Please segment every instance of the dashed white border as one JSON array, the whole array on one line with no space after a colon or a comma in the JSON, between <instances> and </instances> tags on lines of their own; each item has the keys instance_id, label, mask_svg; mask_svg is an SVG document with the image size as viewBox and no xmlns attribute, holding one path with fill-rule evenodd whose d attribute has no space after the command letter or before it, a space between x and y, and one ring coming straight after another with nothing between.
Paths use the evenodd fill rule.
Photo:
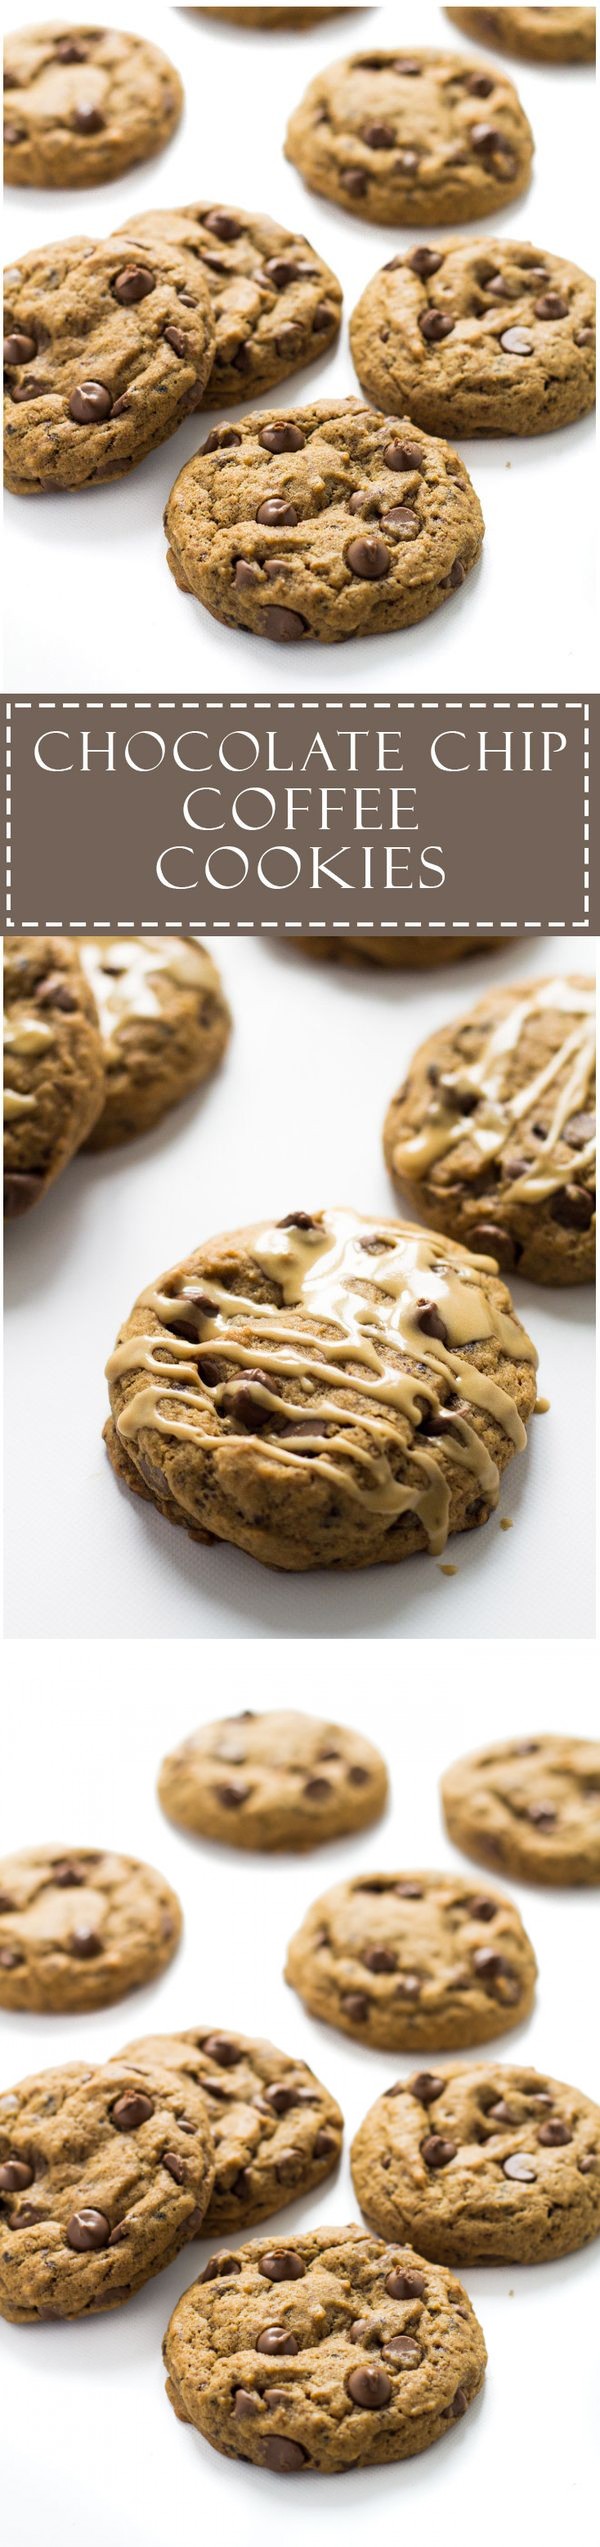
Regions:
<instances>
[{"instance_id":1,"label":"dashed white border","mask_svg":"<svg viewBox=\"0 0 600 2547\"><path fill-rule=\"evenodd\" d=\"M521 712L534 710L581 714L582 726L583 796L582 849L582 916L579 920L547 919L455 921L333 920L329 926L321 920L197 920L191 922L158 920L124 921L45 918L19 922L19 933L127 933L228 934L234 937L241 934L387 935L418 935L528 933L585 933L590 931L590 702L580 699L489 699L291 698L168 698L106 699L50 698L5 700L5 931L14 930L13 907L13 718L16 713L42 710L134 712L143 711L247 711L294 712L299 707L311 713L325 710L412 712L420 707L423 714L453 711Z\"/></svg>"}]
</instances>

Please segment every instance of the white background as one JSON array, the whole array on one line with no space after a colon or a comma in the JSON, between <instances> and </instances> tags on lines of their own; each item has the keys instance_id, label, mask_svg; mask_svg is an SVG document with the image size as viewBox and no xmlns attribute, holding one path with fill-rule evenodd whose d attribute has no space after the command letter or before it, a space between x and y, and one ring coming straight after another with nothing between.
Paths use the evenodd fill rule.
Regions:
<instances>
[{"instance_id":1,"label":"white background","mask_svg":"<svg viewBox=\"0 0 600 2547\"><path fill-rule=\"evenodd\" d=\"M491 1736L562 1728L572 1711L555 1648L538 1649L533 1693L529 1653L514 1648L509 1669L489 1645L445 1658L443 1679L423 1649L409 1684L351 1648L311 1648L309 1692L303 1649L274 1646L246 1655L243 1677L222 1651L218 1683L199 1676L197 1648L190 1648L174 1691L149 1651L137 1649L134 1686L116 1653L106 1671L96 1653L62 1655L60 1698L46 1680L34 1701L23 1656L13 1658L11 1715L5 1729L0 1850L49 1836L61 1845L122 1847L159 1865L183 1898L183 1947L161 1982L93 2018L0 2016L2 2087L58 2058L106 2058L139 2032L208 2024L264 2035L310 2064L339 2098L347 2124L341 2173L273 2220L278 2235L357 2217L347 2154L353 2134L376 2095L413 2063L365 2050L310 2018L281 1978L287 1942L314 1896L360 1869L463 1864L444 1836L437 1801L437 1778L451 1760ZM462 2275L485 2332L490 2366L483 2396L450 2436L412 2463L330 2479L283 2480L217 2456L194 2432L178 2424L163 2393L161 2338L178 2295L203 2267L210 2245L198 2240L124 2309L80 2326L0 2327L6 2547L177 2547L175 2542L240 2538L249 2547L303 2546L308 2533L339 2547L443 2538L446 2547L531 2547L593 2536L597 2485L598 2244L555 2265L468 2270ZM160 1757L202 1716L242 1706L304 1705L361 1725L384 1750L392 1775L389 1817L371 1831L300 1859L262 1860L185 1839L162 1817L153 1793ZM600 1943L600 1895L506 1886L514 1892L541 1967L536 2004L530 2020L480 2057L533 2064L600 2097L600 2047L592 2010ZM598 1717L590 1656L579 1655L574 1731L593 1735Z\"/></svg>"},{"instance_id":2,"label":"white background","mask_svg":"<svg viewBox=\"0 0 600 2547\"><path fill-rule=\"evenodd\" d=\"M166 567L162 512L174 478L214 420L194 418L121 484L68 495L6 499L6 561L12 607L6 645L6 686L12 690L99 689L181 692L310 681L312 688L387 687L394 678L409 691L476 680L481 687L561 691L588 684L593 657L593 550L589 534L594 502L592 419L547 437L460 445L483 505L487 531L483 560L447 608L392 643L375 639L337 647L277 647L224 629L177 589ZM287 37L226 29L189 10L150 6L147 0L113 0L110 21L152 35L170 53L184 80L187 102L183 123L167 151L114 184L69 191L9 190L5 231L6 262L14 263L27 249L74 234L105 235L143 210L210 198L264 211L306 234L341 277L346 319L338 349L269 394L267 403L285 408L320 397L358 393L347 340L347 319L370 277L403 243L419 236L364 223L307 191L282 149L287 117L317 68L363 43L432 44L477 55L431 0L401 0ZM584 68L551 69L505 60L501 67L514 77L537 139L537 156L530 191L487 224L488 233L525 240L595 270L593 179L595 156L593 74Z\"/></svg>"},{"instance_id":3,"label":"white background","mask_svg":"<svg viewBox=\"0 0 600 2547\"><path fill-rule=\"evenodd\" d=\"M141 1289L212 1233L331 1202L392 1214L396 1203L381 1149L382 1117L418 1042L494 984L557 968L590 970L592 949L570 939L534 939L434 972L340 970L313 962L289 941L237 940L215 946L235 1019L226 1064L207 1087L142 1141L72 1163L34 1212L7 1230L6 1403L9 1633L23 1637L430 1637L590 1636L593 1632L593 1287L560 1291L514 1279L514 1301L540 1352L539 1387L552 1411L531 1421L528 1452L512 1459L502 1484L500 1510L515 1526L504 1534L497 1515L482 1529L451 1539L444 1559L458 1568L450 1580L427 1555L353 1574L284 1575L223 1544L204 1549L115 1482L100 1437L109 1402L102 1371L120 1326Z\"/></svg>"}]
</instances>

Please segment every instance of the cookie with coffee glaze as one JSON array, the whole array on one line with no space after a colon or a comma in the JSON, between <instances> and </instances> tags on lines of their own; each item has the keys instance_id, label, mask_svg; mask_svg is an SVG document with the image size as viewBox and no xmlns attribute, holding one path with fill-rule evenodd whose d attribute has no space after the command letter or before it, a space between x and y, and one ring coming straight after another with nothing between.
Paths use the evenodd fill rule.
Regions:
<instances>
[{"instance_id":1,"label":"cookie with coffee glaze","mask_svg":"<svg viewBox=\"0 0 600 2547\"><path fill-rule=\"evenodd\" d=\"M268 1564L294 1571L396 1562L422 1548L439 1556L451 1531L481 1527L497 1504L502 1468L526 1442L526 1425L536 1400L536 1353L492 1264L409 1225L329 1208L314 1215L303 1211L208 1242L145 1290L121 1330L107 1367L112 1418L104 1433L109 1455L123 1482L199 1539L222 1538Z\"/></svg>"},{"instance_id":2,"label":"cookie with coffee glaze","mask_svg":"<svg viewBox=\"0 0 600 2547\"><path fill-rule=\"evenodd\" d=\"M192 275L199 273L210 295L216 331L214 358L208 381L196 404L212 410L261 395L300 368L322 357L339 334L343 296L338 279L304 235L263 215L208 201L167 212L146 211L135 224L139 241L167 238L181 255L190 258Z\"/></svg>"},{"instance_id":3,"label":"cookie with coffee glaze","mask_svg":"<svg viewBox=\"0 0 600 2547\"><path fill-rule=\"evenodd\" d=\"M600 2108L579 2091L533 2069L489 2062L482 2066L421 2072L390 2087L369 2110L353 2142L351 2156L353 2182L362 2213L381 2236L408 2240L422 2255L452 2266L547 2262L577 2251L600 2232Z\"/></svg>"},{"instance_id":4,"label":"cookie with coffee glaze","mask_svg":"<svg viewBox=\"0 0 600 2547\"><path fill-rule=\"evenodd\" d=\"M144 2069L172 2072L185 2084L189 2079L206 2101L215 2160L215 2179L201 2233L210 2237L252 2225L312 2190L335 2170L340 2157L343 2119L338 2103L304 2062L295 2060L266 2041L203 2027L177 2034L144 2037L127 2045L121 2057Z\"/></svg>"},{"instance_id":5,"label":"cookie with coffee glaze","mask_svg":"<svg viewBox=\"0 0 600 2547\"><path fill-rule=\"evenodd\" d=\"M384 1127L384 1152L396 1189L430 1225L494 1257L500 1266L546 1284L570 1285L595 1278L595 990L592 978L575 974L494 989L466 1016L439 1030L420 1048L387 1114Z\"/></svg>"},{"instance_id":6,"label":"cookie with coffee glaze","mask_svg":"<svg viewBox=\"0 0 600 2547\"><path fill-rule=\"evenodd\" d=\"M244 1712L201 1727L162 1762L157 1789L164 1812L180 1827L211 1840L255 1851L308 1850L374 1823L383 1813L388 1791L387 1769L379 1751L358 1731L296 1711Z\"/></svg>"},{"instance_id":7,"label":"cookie with coffee glaze","mask_svg":"<svg viewBox=\"0 0 600 2547\"><path fill-rule=\"evenodd\" d=\"M217 968L207 947L196 939L96 937L82 940L81 961L98 1014L106 1074L105 1102L85 1145L89 1149L102 1150L143 1134L215 1072L227 1044L231 1021Z\"/></svg>"},{"instance_id":8,"label":"cookie with coffee glaze","mask_svg":"<svg viewBox=\"0 0 600 2547\"><path fill-rule=\"evenodd\" d=\"M452 1841L470 1858L525 1881L558 1887L600 1884L600 1743L565 1735L541 1734L488 1746L454 1763L443 1775L440 1791L445 1822Z\"/></svg>"},{"instance_id":9,"label":"cookie with coffee glaze","mask_svg":"<svg viewBox=\"0 0 600 2547\"><path fill-rule=\"evenodd\" d=\"M497 1892L475 1893L461 1875L412 1869L408 1872L362 1874L337 1886L312 1903L288 1948L285 1977L314 2017L372 2048L398 2051L458 2049L491 2040L523 2022L533 2005L537 1965L534 1951L515 1904Z\"/></svg>"},{"instance_id":10,"label":"cookie with coffee glaze","mask_svg":"<svg viewBox=\"0 0 600 2547\"><path fill-rule=\"evenodd\" d=\"M569 261L524 242L498 240L485 236L402 249L369 283L353 313L350 325L351 350L362 389L380 409L408 414L428 432L449 436L530 435L561 428L587 414L595 399L595 285L589 276Z\"/></svg>"},{"instance_id":11,"label":"cookie with coffee glaze","mask_svg":"<svg viewBox=\"0 0 600 2547\"><path fill-rule=\"evenodd\" d=\"M401 932L394 936L379 938L375 936L311 937L295 939L295 944L314 958L344 965L369 963L388 969L432 968L471 956L478 957L506 942L495 936L460 935L454 932L447 935L430 934L425 930L422 936L407 935Z\"/></svg>"},{"instance_id":12,"label":"cookie with coffee glaze","mask_svg":"<svg viewBox=\"0 0 600 2547\"><path fill-rule=\"evenodd\" d=\"M517 8L503 5L499 7L446 7L445 13L449 20L479 43L489 44L498 50L533 61L552 64L593 63L595 59L596 12L594 7L566 7L560 6Z\"/></svg>"},{"instance_id":13,"label":"cookie with coffee glaze","mask_svg":"<svg viewBox=\"0 0 600 2547\"><path fill-rule=\"evenodd\" d=\"M78 237L28 252L5 275L4 406L5 482L11 492L23 495L76 489L120 479L168 437L195 407L207 381L214 353L215 329L210 298L200 269L165 236L138 237L133 226L100 243Z\"/></svg>"},{"instance_id":14,"label":"cookie with coffee glaze","mask_svg":"<svg viewBox=\"0 0 600 2547\"><path fill-rule=\"evenodd\" d=\"M4 61L5 118L4 122L5 176L8 184L41 187L86 187L104 183L159 152L177 127L183 107L183 89L178 73L162 51L142 35L60 20L17 30L6 37Z\"/></svg>"},{"instance_id":15,"label":"cookie with coffee glaze","mask_svg":"<svg viewBox=\"0 0 600 2547\"><path fill-rule=\"evenodd\" d=\"M444 225L485 219L524 192L530 179L534 144L531 130L514 86L503 71L456 54L420 49L407 54L373 47L321 68L288 122L285 150L309 188L360 219L389 226Z\"/></svg>"},{"instance_id":16,"label":"cookie with coffee glaze","mask_svg":"<svg viewBox=\"0 0 600 2547\"><path fill-rule=\"evenodd\" d=\"M155 2067L142 2071L123 2056L98 2067L75 2062L30 2076L0 2097L0 2314L15 2324L79 2318L118 2307L174 2259L183 2245L201 2231L214 2176L214 2158L206 2102L191 2081Z\"/></svg>"},{"instance_id":17,"label":"cookie with coffee glaze","mask_svg":"<svg viewBox=\"0 0 600 2547\"><path fill-rule=\"evenodd\" d=\"M4 1216L17 1219L36 1205L87 1137L103 1106L105 1089L104 1056L95 1005L87 984L76 943L69 939L42 936L30 938L8 937L4 952Z\"/></svg>"},{"instance_id":18,"label":"cookie with coffee glaze","mask_svg":"<svg viewBox=\"0 0 600 2547\"><path fill-rule=\"evenodd\" d=\"M264 2239L212 2256L202 2275L176 2303L163 2343L168 2396L179 2420L195 2425L214 2449L278 2474L331 2473L392 2463L418 2454L453 2428L482 2386L487 2354L482 2331L463 2286L439 2267L422 2265L411 2249L386 2244L351 2222L346 2228L321 2226L289 2243Z\"/></svg>"},{"instance_id":19,"label":"cookie with coffee glaze","mask_svg":"<svg viewBox=\"0 0 600 2547\"><path fill-rule=\"evenodd\" d=\"M180 1939L182 1920L180 1902L169 1884L155 1869L133 1858L88 1847L72 1849L47 1845L23 1850L0 1861L0 2007L49 2013L78 2012L112 2004L130 1990L156 1978L173 1957Z\"/></svg>"}]
</instances>

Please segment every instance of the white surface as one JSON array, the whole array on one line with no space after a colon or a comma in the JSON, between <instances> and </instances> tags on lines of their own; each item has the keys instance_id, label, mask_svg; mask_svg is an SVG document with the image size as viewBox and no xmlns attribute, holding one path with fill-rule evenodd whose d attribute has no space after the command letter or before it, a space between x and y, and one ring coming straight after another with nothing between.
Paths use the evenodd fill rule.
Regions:
<instances>
[{"instance_id":1,"label":"white surface","mask_svg":"<svg viewBox=\"0 0 600 2547\"><path fill-rule=\"evenodd\" d=\"M270 685L386 689L395 678L409 692L476 681L483 688L569 691L589 682L593 650L593 546L588 532L594 506L592 419L544 438L460 445L483 505L487 528L483 561L448 607L392 643L375 639L340 647L280 647L226 630L178 592L166 568L162 512L175 475L205 436L204 420L193 418L122 484L69 496L6 500L6 561L12 595L5 678L9 690L99 689L182 692ZM12 264L28 248L78 233L101 237L144 210L210 197L263 211L306 232L340 276L345 294L345 321L339 349L269 394L267 404L285 407L358 389L348 347L347 319L371 275L404 243L420 235L364 224L308 191L281 151L288 114L317 68L361 45L429 43L477 57L433 0L405 1L323 23L303 35L248 34L211 24L193 10L148 6L148 0L115 0L110 21L147 33L163 44L181 71L188 96L184 120L168 151L118 182L95 189L7 192L5 259ZM537 154L530 192L483 227L595 268L593 180L595 160L594 79L586 69L550 70L506 60L537 138Z\"/></svg>"},{"instance_id":2,"label":"white surface","mask_svg":"<svg viewBox=\"0 0 600 2547\"><path fill-rule=\"evenodd\" d=\"M470 1883L478 1870L457 1858L442 1830L435 1787L443 1767L482 1740L482 1699L487 1733L497 1737L565 1725L564 1664L551 1647L539 1649L533 1698L528 1653L513 1654L509 1688L504 1663L489 1644L473 1653L466 1683L463 1655L447 1656L442 1687L422 1668L408 1698L349 1648L337 1651L333 1685L328 1648L311 1652L310 1707L363 1726L385 1751L393 1778L391 1811L376 1829L300 1860L263 1861L188 1841L164 1820L152 1793L160 1757L204 1712L306 1702L306 1655L288 1646L246 1656L243 1684L230 1656L222 1655L219 1687L198 1691L195 1651L175 1693L169 1690L151 1648L136 1661L136 1686L125 1686L122 1655L107 1672L97 1649L84 1658L88 1742L84 1740L81 1657L64 1653L59 1688L40 1687L34 1657L15 1656L3 1751L2 1852L45 1835L70 1845L120 1846L159 1865L181 1894L185 1921L183 1948L161 1983L96 2016L66 2019L0 2015L2 2087L56 2059L108 2057L136 2033L207 2023L262 2034L309 2062L339 2098L347 2124L341 2173L273 2220L277 2235L357 2217L347 2153L355 2130L378 2093L413 2063L366 2051L309 2018L280 1975L287 1943L311 1898L360 1868L462 1865ZM173 2305L206 2261L209 2245L198 2240L121 2311L81 2326L0 2327L6 2547L76 2547L175 2547L175 2542L239 2538L253 2547L301 2547L311 2524L336 2547L362 2547L367 2535L386 2547L413 2536L450 2547L525 2547L538 2538L548 2547L593 2534L597 2483L598 2245L554 2265L463 2271L487 2341L490 2364L484 2392L462 2423L432 2451L402 2466L290 2483L217 2456L198 2435L177 2423L164 2395L160 2345ZM483 2059L528 2062L600 2097L599 2047L586 1980L599 1966L600 1894L513 1888L541 1968L536 2005L528 2024L483 2050ZM592 1656L579 1656L576 1732L593 1734L597 1718Z\"/></svg>"},{"instance_id":3,"label":"white surface","mask_svg":"<svg viewBox=\"0 0 600 2547\"><path fill-rule=\"evenodd\" d=\"M380 1149L383 1114L417 1043L448 1017L462 1013L493 982L590 963L569 940L535 941L431 973L329 970L288 944L236 940L216 948L236 1022L225 1066L210 1085L141 1142L73 1163L37 1209L8 1230L6 1400L9 1634L21 1637L472 1636L590 1636L593 1632L593 1291L589 1286L560 1293L514 1279L514 1300L540 1351L539 1387L552 1411L532 1421L528 1451L512 1460L502 1483L500 1509L516 1526L504 1534L495 1515L484 1529L452 1539L445 1554L458 1570L450 1580L427 1555L356 1574L278 1574L223 1544L203 1549L115 1483L100 1438L108 1403L103 1369L120 1325L141 1289L211 1233L331 1202L393 1213L394 1195Z\"/></svg>"}]
</instances>

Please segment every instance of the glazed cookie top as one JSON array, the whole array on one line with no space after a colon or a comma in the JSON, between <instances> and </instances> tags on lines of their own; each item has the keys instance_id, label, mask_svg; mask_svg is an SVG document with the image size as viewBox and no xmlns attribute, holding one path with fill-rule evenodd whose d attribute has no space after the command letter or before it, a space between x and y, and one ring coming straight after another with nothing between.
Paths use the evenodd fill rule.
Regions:
<instances>
[{"instance_id":1,"label":"glazed cookie top","mask_svg":"<svg viewBox=\"0 0 600 2547\"><path fill-rule=\"evenodd\" d=\"M600 1744L567 1736L539 1734L487 1747L459 1761L446 1771L441 1783L442 1805L450 1836L474 1859L542 1883L600 1882Z\"/></svg>"},{"instance_id":2,"label":"glazed cookie top","mask_svg":"<svg viewBox=\"0 0 600 2547\"><path fill-rule=\"evenodd\" d=\"M105 1083L104 1062L96 1012L74 944L61 938L39 937L30 939L8 938L4 952L4 1217L18 1218L39 1201L48 1185L77 1149L102 1108Z\"/></svg>"},{"instance_id":3,"label":"glazed cookie top","mask_svg":"<svg viewBox=\"0 0 600 2547\"><path fill-rule=\"evenodd\" d=\"M203 2231L206 2236L244 2226L282 2207L332 2171L340 2156L343 2120L338 2104L307 2065L279 2051L270 2042L201 2027L178 2035L144 2037L128 2045L122 2057L145 2069L173 2072L183 2081L190 2080L206 2100L215 2157L215 2179Z\"/></svg>"},{"instance_id":4,"label":"glazed cookie top","mask_svg":"<svg viewBox=\"0 0 600 2547\"><path fill-rule=\"evenodd\" d=\"M195 2422L216 2447L278 2473L336 2469L401 2458L424 2448L461 2416L482 2383L487 2355L481 2330L463 2288L438 2267L421 2272L412 2250L386 2244L352 2224L345 2228L321 2227L287 2245L262 2239L209 2262L205 2274L177 2301L163 2346L172 2402L183 2419Z\"/></svg>"},{"instance_id":5,"label":"glazed cookie top","mask_svg":"<svg viewBox=\"0 0 600 2547\"><path fill-rule=\"evenodd\" d=\"M517 2024L531 2005L536 1972L535 1956L515 1906L501 1894L471 1891L459 1875L414 1871L367 1874L335 1887L312 1904L289 1947L286 1976L315 2014L368 2043L410 2048L412 2041L444 2047L486 2039Z\"/></svg>"},{"instance_id":6,"label":"glazed cookie top","mask_svg":"<svg viewBox=\"0 0 600 2547\"><path fill-rule=\"evenodd\" d=\"M85 186L99 183L154 155L175 129L182 111L183 93L179 75L165 55L143 36L60 20L20 30L6 37L4 78L5 100L5 173L10 183L40 186Z\"/></svg>"},{"instance_id":7,"label":"glazed cookie top","mask_svg":"<svg viewBox=\"0 0 600 2547\"><path fill-rule=\"evenodd\" d=\"M181 1931L181 1910L176 1894L156 1870L134 1859L98 1850L39 1847L22 1851L0 1862L0 2005L64 2011L109 2004L139 1982L155 1975L174 1955Z\"/></svg>"},{"instance_id":8,"label":"glazed cookie top","mask_svg":"<svg viewBox=\"0 0 600 2547\"><path fill-rule=\"evenodd\" d=\"M457 2253L501 2257L503 2250L543 2255L581 2244L600 2226L600 2109L579 2091L530 2069L487 2062L485 2066L464 2066L439 2073L424 2071L389 2088L374 2104L357 2133L352 2150L353 2179L365 2214L398 2234L413 2237L423 2252L449 2257L458 2236Z\"/></svg>"},{"instance_id":9,"label":"glazed cookie top","mask_svg":"<svg viewBox=\"0 0 600 2547\"><path fill-rule=\"evenodd\" d=\"M410 405L428 428L460 430L467 397L472 431L493 429L498 401L506 401L505 430L535 429L534 406L542 412L555 399L557 424L564 421L559 399L567 384L577 383L577 408L594 403L595 287L591 278L576 266L527 242L498 240L485 236L402 250L369 283L351 318L351 343L358 373L375 397Z\"/></svg>"},{"instance_id":10,"label":"glazed cookie top","mask_svg":"<svg viewBox=\"0 0 600 2547\"><path fill-rule=\"evenodd\" d=\"M136 224L136 236L152 241L154 234L169 238L178 251L192 257L210 294L216 330L214 362L201 404L210 408L256 396L307 362L317 359L340 329L342 290L335 275L302 234L283 227L265 215L209 202L195 203L174 212L146 212Z\"/></svg>"},{"instance_id":11,"label":"glazed cookie top","mask_svg":"<svg viewBox=\"0 0 600 2547\"><path fill-rule=\"evenodd\" d=\"M217 968L207 947L195 939L94 937L82 943L81 961L93 995L100 1026L106 1070L106 1102L92 1135L91 1146L99 1149L143 1132L208 1076L220 1060L228 1038L230 1018Z\"/></svg>"},{"instance_id":12,"label":"glazed cookie top","mask_svg":"<svg viewBox=\"0 0 600 2547\"><path fill-rule=\"evenodd\" d=\"M310 1460L310 1481L318 1474L385 1527L408 1513L418 1518L431 1551L442 1552L448 1532L450 1503L445 1450L446 1400L452 1396L449 1460L457 1443L475 1493L496 1499L499 1474L482 1437L487 1418L513 1451L525 1447L526 1434L516 1400L515 1365L523 1376L525 1412L535 1399L535 1350L512 1312L510 1295L486 1262L407 1224L375 1220L344 1209L292 1213L279 1225L258 1227L209 1244L144 1292L107 1366L119 1438L145 1465L144 1435L215 1451L235 1435L238 1456L252 1462L267 1436L272 1473L282 1478Z\"/></svg>"},{"instance_id":13,"label":"glazed cookie top","mask_svg":"<svg viewBox=\"0 0 600 2547\"><path fill-rule=\"evenodd\" d=\"M214 325L209 295L199 268L191 283L189 258L163 236L139 244L131 229L98 244L79 237L31 251L6 273L5 416L7 482L17 491L78 486L119 475L168 434L196 402L207 379L214 348Z\"/></svg>"},{"instance_id":14,"label":"glazed cookie top","mask_svg":"<svg viewBox=\"0 0 600 2547\"><path fill-rule=\"evenodd\" d=\"M221 990L218 973L208 948L194 938L174 942L166 938L119 938L95 935L82 944L81 959L94 999L102 1034L106 1066L109 1076L118 1069L127 1048L123 1040L124 1030L137 1020L159 1025L172 1010L178 1012L183 1001L197 1017L204 992Z\"/></svg>"},{"instance_id":15,"label":"glazed cookie top","mask_svg":"<svg viewBox=\"0 0 600 2547\"><path fill-rule=\"evenodd\" d=\"M325 1840L369 1824L382 1813L387 1791L387 1770L379 1752L358 1731L299 1712L281 1711L257 1714L245 1709L243 1714L201 1727L162 1763L157 1790L164 1809L178 1825L234 1845L259 1849L310 1849Z\"/></svg>"},{"instance_id":16,"label":"glazed cookie top","mask_svg":"<svg viewBox=\"0 0 600 2547\"><path fill-rule=\"evenodd\" d=\"M446 7L446 16L475 39L524 58L563 62L580 60L593 62L595 55L596 9L558 6L517 8L502 5L498 8L478 7Z\"/></svg>"},{"instance_id":17,"label":"glazed cookie top","mask_svg":"<svg viewBox=\"0 0 600 2547\"><path fill-rule=\"evenodd\" d=\"M11 2235L0 2237L0 2313L15 2321L74 2317L119 2304L202 2227L215 2169L206 2104L191 2082L155 2068L148 2076L123 2056L97 2068L74 2063L45 2070L0 2097L0 2214Z\"/></svg>"},{"instance_id":18,"label":"glazed cookie top","mask_svg":"<svg viewBox=\"0 0 600 2547\"><path fill-rule=\"evenodd\" d=\"M365 220L405 224L465 220L489 214L524 190L529 177L533 148L531 131L512 82L488 63L477 65L461 55L419 50L409 55L374 48L330 64L317 73L288 125L285 150L310 186Z\"/></svg>"}]
</instances>

